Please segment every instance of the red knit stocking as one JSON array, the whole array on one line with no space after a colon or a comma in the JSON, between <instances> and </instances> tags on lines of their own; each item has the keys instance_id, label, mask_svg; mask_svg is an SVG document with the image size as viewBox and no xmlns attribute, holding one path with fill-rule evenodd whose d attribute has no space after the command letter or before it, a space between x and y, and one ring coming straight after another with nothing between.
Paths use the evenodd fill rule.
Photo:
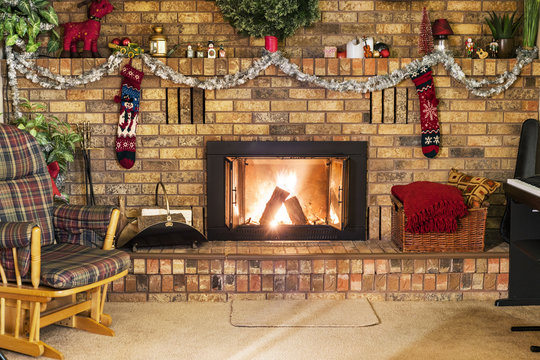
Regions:
<instances>
[{"instance_id":1,"label":"red knit stocking","mask_svg":"<svg viewBox=\"0 0 540 360\"><path fill-rule=\"evenodd\" d=\"M421 127L422 133L422 150L424 155L429 158L433 158L438 154L441 138L439 127L437 107L439 102L436 97L431 67L423 66L415 73L410 76L416 87L420 102Z\"/></svg>"},{"instance_id":2,"label":"red knit stocking","mask_svg":"<svg viewBox=\"0 0 540 360\"><path fill-rule=\"evenodd\" d=\"M140 88L144 73L132 67L131 62L125 65L121 72L122 77L121 96L115 96L114 102L121 103L119 122L117 130L116 147L117 159L122 167L129 169L133 166L135 161L136 141L136 130L138 119L140 96L141 91Z\"/></svg>"}]
</instances>

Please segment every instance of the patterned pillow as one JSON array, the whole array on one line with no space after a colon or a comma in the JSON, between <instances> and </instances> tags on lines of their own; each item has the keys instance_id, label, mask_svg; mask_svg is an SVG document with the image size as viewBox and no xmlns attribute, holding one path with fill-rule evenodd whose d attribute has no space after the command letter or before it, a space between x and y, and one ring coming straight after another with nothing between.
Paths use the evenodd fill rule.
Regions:
<instances>
[{"instance_id":1,"label":"patterned pillow","mask_svg":"<svg viewBox=\"0 0 540 360\"><path fill-rule=\"evenodd\" d=\"M453 168L449 172L448 184L458 187L462 191L466 205L470 208L479 208L484 200L486 198L496 190L502 184L498 182L487 178L468 175L460 172Z\"/></svg>"}]
</instances>

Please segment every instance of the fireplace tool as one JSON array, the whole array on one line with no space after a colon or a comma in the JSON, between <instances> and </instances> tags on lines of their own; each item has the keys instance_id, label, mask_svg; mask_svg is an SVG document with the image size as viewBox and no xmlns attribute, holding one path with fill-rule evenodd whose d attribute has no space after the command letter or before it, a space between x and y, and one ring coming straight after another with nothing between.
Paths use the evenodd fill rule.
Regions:
<instances>
[{"instance_id":1,"label":"fireplace tool","mask_svg":"<svg viewBox=\"0 0 540 360\"><path fill-rule=\"evenodd\" d=\"M138 247L152 247L165 246L188 245L195 248L202 243L207 241L206 237L195 228L185 223L172 220L170 208L166 190L162 182L157 183L155 195L155 203L158 207L158 201L159 189L161 188L165 197L166 213L166 221L162 221L152 224L141 230L132 238L124 244L118 243L117 247L132 248L135 253Z\"/></svg>"},{"instance_id":2,"label":"fireplace tool","mask_svg":"<svg viewBox=\"0 0 540 360\"><path fill-rule=\"evenodd\" d=\"M91 173L91 166L90 151L92 148L90 147L91 139L91 134L90 129L89 122L84 122L81 128L77 123L77 129L82 138L81 145L82 152L83 156L85 179L85 189L86 201L87 205L95 205L95 198L93 185Z\"/></svg>"}]
</instances>

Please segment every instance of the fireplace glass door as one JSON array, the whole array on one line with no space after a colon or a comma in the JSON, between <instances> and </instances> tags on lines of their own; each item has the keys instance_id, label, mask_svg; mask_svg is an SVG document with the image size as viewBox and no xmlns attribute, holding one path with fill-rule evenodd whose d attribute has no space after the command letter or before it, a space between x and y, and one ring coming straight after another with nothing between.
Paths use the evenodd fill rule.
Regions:
<instances>
[{"instance_id":1,"label":"fireplace glass door","mask_svg":"<svg viewBox=\"0 0 540 360\"><path fill-rule=\"evenodd\" d=\"M282 226L291 226L328 225L342 231L347 224L348 174L350 161L345 157L225 157L225 222L230 230L239 227L261 226L276 228Z\"/></svg>"}]
</instances>

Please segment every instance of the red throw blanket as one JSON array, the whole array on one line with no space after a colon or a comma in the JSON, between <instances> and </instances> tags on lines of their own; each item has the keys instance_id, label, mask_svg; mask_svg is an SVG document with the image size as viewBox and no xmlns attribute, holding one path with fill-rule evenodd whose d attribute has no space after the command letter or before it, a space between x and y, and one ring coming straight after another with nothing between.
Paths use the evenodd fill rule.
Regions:
<instances>
[{"instance_id":1,"label":"red throw blanket","mask_svg":"<svg viewBox=\"0 0 540 360\"><path fill-rule=\"evenodd\" d=\"M457 231L457 219L461 218L467 215L468 211L463 199L461 191L457 188L453 186L425 181L420 181L405 185L396 185L392 187L391 192L396 197L403 203L405 215L407 220L405 227L408 232L416 233L435 232L453 232Z\"/></svg>"}]
</instances>

